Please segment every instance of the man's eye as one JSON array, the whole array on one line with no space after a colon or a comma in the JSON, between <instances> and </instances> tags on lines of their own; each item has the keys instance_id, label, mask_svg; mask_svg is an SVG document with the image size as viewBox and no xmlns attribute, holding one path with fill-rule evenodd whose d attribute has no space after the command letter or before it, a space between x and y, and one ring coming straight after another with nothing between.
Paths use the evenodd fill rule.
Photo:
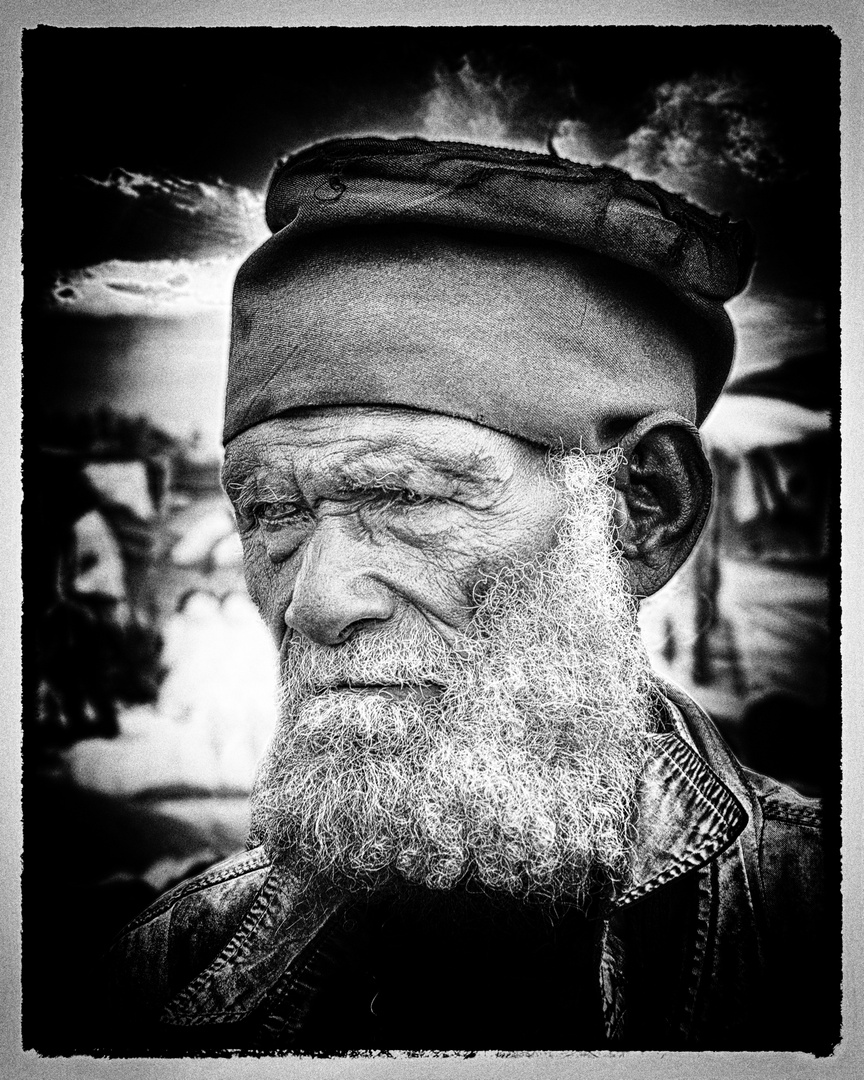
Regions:
<instances>
[{"instance_id":1,"label":"man's eye","mask_svg":"<svg viewBox=\"0 0 864 1080\"><path fill-rule=\"evenodd\" d=\"M406 488L386 492L387 503L398 508L404 507L417 506L431 502L431 497L426 495L422 495L415 491Z\"/></svg>"},{"instance_id":2,"label":"man's eye","mask_svg":"<svg viewBox=\"0 0 864 1080\"><path fill-rule=\"evenodd\" d=\"M256 522L266 527L277 527L298 520L302 514L301 507L294 503L281 502L279 503L259 503L253 508L252 515Z\"/></svg>"}]
</instances>

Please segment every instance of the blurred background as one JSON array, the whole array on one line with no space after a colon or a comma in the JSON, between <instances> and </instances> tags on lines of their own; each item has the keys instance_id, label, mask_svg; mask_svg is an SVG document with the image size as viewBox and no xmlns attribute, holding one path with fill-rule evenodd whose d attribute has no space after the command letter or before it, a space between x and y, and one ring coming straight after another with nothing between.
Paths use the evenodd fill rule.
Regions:
<instances>
[{"instance_id":1,"label":"blurred background","mask_svg":"<svg viewBox=\"0 0 864 1080\"><path fill-rule=\"evenodd\" d=\"M655 665L705 705L743 761L812 794L830 791L839 763L839 688L836 580L839 234L839 42L819 27L589 28L39 29L24 32L25 784L25 1024L41 1048L86 1008L76 990L81 971L120 926L164 889L244 846L249 785L274 719L274 657L243 589L239 542L219 483L221 414L233 274L246 254L266 237L262 198L278 156L330 136L367 133L461 139L549 152L591 164L611 163L755 227L759 259L751 285L730 307L740 342L732 378L703 430L716 477L715 506L702 540L680 575L642 607L643 632Z\"/></svg>"}]
</instances>

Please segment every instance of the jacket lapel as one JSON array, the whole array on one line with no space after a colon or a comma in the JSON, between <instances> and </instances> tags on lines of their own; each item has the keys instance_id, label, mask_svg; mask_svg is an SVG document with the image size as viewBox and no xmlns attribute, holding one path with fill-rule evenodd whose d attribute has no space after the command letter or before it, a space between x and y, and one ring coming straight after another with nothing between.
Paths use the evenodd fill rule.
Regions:
<instances>
[{"instance_id":1,"label":"jacket lapel","mask_svg":"<svg viewBox=\"0 0 864 1080\"><path fill-rule=\"evenodd\" d=\"M638 1045L640 1049L686 1047L710 1030L717 1039L730 1025L737 1030L759 1011L742 994L742 987L752 983L760 965L758 923L754 892L759 890L752 866L760 813L737 763L701 709L676 687L662 683L669 725L657 739L656 752L644 773L635 816L636 853L631 884L606 908L600 952L600 985L607 1038L614 1045ZM643 905L635 902L692 870L691 887L684 893L674 889Z\"/></svg>"},{"instance_id":2,"label":"jacket lapel","mask_svg":"<svg viewBox=\"0 0 864 1080\"><path fill-rule=\"evenodd\" d=\"M748 817L743 805L676 730L655 736L654 754L647 765L640 784L633 825L635 836L631 884L612 902L615 908L626 906L685 873L704 865L731 844L747 825Z\"/></svg>"},{"instance_id":3,"label":"jacket lapel","mask_svg":"<svg viewBox=\"0 0 864 1080\"><path fill-rule=\"evenodd\" d=\"M233 1023L243 1019L262 1003L273 986L294 964L331 921L340 905L309 904L302 896L296 880L282 867L274 866L265 884L234 936L215 960L166 1006L161 1017L162 1022L174 1025L199 1025Z\"/></svg>"}]
</instances>

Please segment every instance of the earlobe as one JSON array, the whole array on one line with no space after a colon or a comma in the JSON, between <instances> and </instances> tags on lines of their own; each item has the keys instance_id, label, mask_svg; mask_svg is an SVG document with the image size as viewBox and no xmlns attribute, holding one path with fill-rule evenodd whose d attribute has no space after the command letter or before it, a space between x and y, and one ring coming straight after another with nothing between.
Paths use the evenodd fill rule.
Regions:
<instances>
[{"instance_id":1,"label":"earlobe","mask_svg":"<svg viewBox=\"0 0 864 1080\"><path fill-rule=\"evenodd\" d=\"M628 564L632 592L638 596L647 596L657 591L672 577L691 551L702 529L710 507L712 484L710 468L696 427L676 413L664 412L646 417L631 429L619 443L625 457L615 477L616 499L614 516L618 542Z\"/></svg>"}]
</instances>

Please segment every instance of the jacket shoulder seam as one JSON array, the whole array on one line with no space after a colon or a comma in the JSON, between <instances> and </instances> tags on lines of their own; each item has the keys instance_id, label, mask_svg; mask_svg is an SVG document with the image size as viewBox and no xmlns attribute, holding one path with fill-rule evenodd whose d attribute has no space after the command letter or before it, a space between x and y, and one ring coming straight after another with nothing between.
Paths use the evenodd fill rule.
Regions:
<instances>
[{"instance_id":1,"label":"jacket shoulder seam","mask_svg":"<svg viewBox=\"0 0 864 1080\"><path fill-rule=\"evenodd\" d=\"M823 825L821 808L817 806L798 805L782 800L760 797L759 801L762 807L763 817L766 822L773 821L781 821L789 824L818 829Z\"/></svg>"}]
</instances>

